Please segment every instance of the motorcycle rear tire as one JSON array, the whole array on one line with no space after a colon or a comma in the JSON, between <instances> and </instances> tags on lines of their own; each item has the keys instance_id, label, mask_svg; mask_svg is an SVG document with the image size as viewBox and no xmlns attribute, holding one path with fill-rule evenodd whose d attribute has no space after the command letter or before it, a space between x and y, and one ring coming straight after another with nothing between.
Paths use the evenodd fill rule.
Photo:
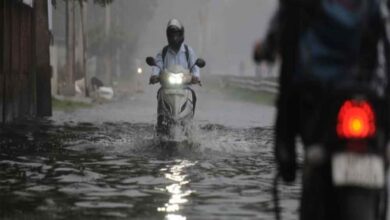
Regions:
<instances>
[{"instance_id":1,"label":"motorcycle rear tire","mask_svg":"<svg viewBox=\"0 0 390 220\"><path fill-rule=\"evenodd\" d=\"M338 196L338 206L340 217L340 219L345 220L381 220L380 218L379 209L380 193L374 190L361 189L357 189L342 189Z\"/></svg>"}]
</instances>

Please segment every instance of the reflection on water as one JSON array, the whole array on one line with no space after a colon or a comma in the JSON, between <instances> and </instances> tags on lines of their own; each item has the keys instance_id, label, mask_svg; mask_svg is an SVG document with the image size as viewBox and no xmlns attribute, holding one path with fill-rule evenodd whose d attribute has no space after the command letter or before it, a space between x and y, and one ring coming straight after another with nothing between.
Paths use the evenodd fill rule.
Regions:
<instances>
[{"instance_id":1,"label":"reflection on water","mask_svg":"<svg viewBox=\"0 0 390 220\"><path fill-rule=\"evenodd\" d=\"M198 148L194 149L183 147L171 152L161 148L154 138L154 126L149 124L107 123L96 125L87 123L58 125L48 122L32 123L3 128L0 132L0 219L164 219L171 220L194 219L273 219L273 207L271 194L274 169L271 147L272 130L260 128L242 129L231 129L216 125L201 126L197 132ZM297 186L281 188L282 205L285 219L296 219L297 201L299 190Z\"/></svg>"},{"instance_id":2,"label":"reflection on water","mask_svg":"<svg viewBox=\"0 0 390 220\"><path fill-rule=\"evenodd\" d=\"M169 168L162 168L161 171L167 179L174 181L173 183L167 186L164 190L168 192L171 196L168 202L164 206L157 209L160 212L167 212L166 219L171 220L179 220L186 219L186 217L181 215L175 214L171 214L180 211L182 205L188 202L187 197L193 192L189 189L185 189L189 182L186 178L185 169L192 166L196 164L186 160L176 160L176 164Z\"/></svg>"},{"instance_id":3,"label":"reflection on water","mask_svg":"<svg viewBox=\"0 0 390 220\"><path fill-rule=\"evenodd\" d=\"M186 220L187 218L180 215L170 214L169 213L166 217L167 220Z\"/></svg>"}]
</instances>

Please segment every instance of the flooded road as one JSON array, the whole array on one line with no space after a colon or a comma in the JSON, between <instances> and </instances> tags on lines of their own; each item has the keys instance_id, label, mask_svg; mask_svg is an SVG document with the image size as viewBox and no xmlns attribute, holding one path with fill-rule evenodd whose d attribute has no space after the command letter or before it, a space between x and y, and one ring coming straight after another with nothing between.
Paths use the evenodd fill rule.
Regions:
<instances>
[{"instance_id":1,"label":"flooded road","mask_svg":"<svg viewBox=\"0 0 390 220\"><path fill-rule=\"evenodd\" d=\"M162 148L154 137L155 109L155 87L145 93L126 98L117 103L102 105L93 110L85 109L70 113L56 112L53 118L44 121L25 123L10 127L3 128L1 132L0 171L0 219L167 219L171 220L194 219L273 219L272 184L274 173L272 149L272 126L274 108L250 103L243 103L213 95L206 91L200 91L194 138L194 144L190 146L185 145L174 148ZM298 184L291 186L280 186L284 219L297 219L297 212L299 188Z\"/></svg>"}]
</instances>

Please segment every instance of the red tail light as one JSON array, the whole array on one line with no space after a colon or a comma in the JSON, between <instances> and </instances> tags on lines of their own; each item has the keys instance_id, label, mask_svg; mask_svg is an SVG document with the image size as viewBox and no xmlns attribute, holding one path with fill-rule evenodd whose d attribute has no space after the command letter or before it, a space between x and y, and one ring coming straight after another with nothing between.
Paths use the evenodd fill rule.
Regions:
<instances>
[{"instance_id":1,"label":"red tail light","mask_svg":"<svg viewBox=\"0 0 390 220\"><path fill-rule=\"evenodd\" d=\"M337 132L338 136L343 138L360 139L371 137L375 134L376 129L375 120L375 115L373 110L370 104L366 101L357 101L347 100L342 106L339 112L338 117Z\"/></svg>"}]
</instances>

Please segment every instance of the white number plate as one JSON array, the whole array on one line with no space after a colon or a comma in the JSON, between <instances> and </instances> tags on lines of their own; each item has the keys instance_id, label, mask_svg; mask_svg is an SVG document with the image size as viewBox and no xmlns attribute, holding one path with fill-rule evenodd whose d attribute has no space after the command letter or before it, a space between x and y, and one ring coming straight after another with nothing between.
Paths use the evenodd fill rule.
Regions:
<instances>
[{"instance_id":1,"label":"white number plate","mask_svg":"<svg viewBox=\"0 0 390 220\"><path fill-rule=\"evenodd\" d=\"M372 155L362 155L351 153L340 153L333 156L332 161L332 173L333 183L337 186L356 186L370 188L374 189L383 187L385 183L385 178L384 163L383 159L378 156Z\"/></svg>"}]
</instances>

